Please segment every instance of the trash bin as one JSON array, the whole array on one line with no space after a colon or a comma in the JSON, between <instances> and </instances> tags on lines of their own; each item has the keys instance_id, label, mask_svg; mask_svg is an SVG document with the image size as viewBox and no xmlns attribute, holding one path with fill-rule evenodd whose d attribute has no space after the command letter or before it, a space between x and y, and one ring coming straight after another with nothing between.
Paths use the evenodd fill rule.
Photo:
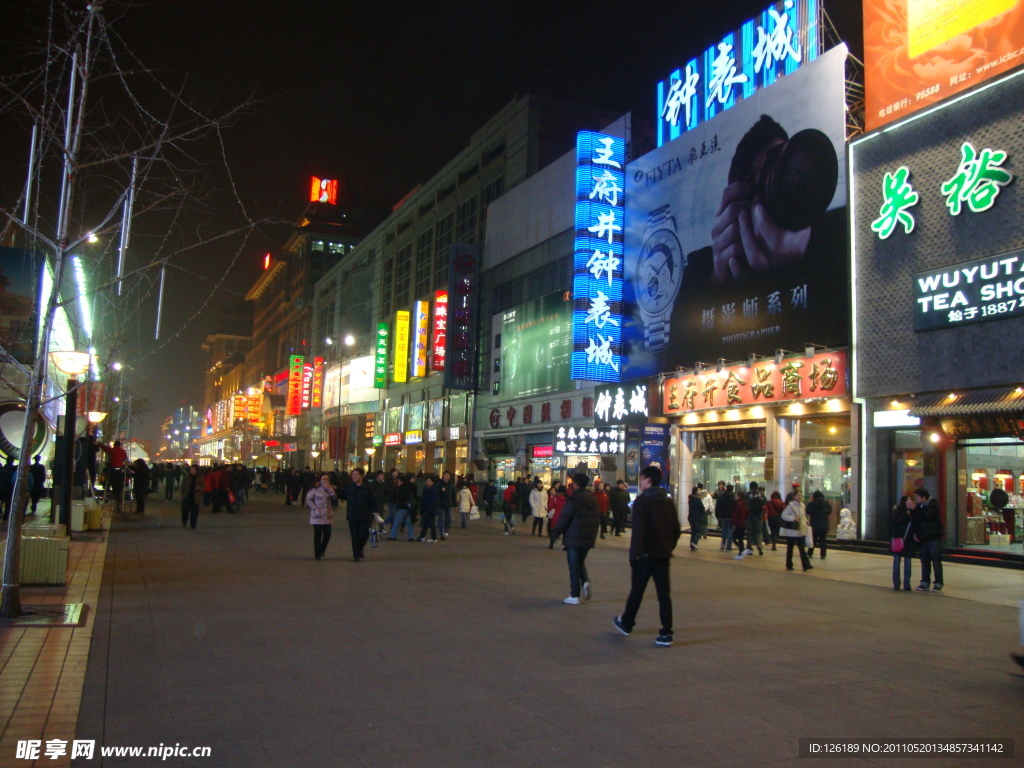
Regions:
<instances>
[{"instance_id":1,"label":"trash bin","mask_svg":"<svg viewBox=\"0 0 1024 768\"><path fill-rule=\"evenodd\" d=\"M80 501L72 501L71 508L70 530L73 532L82 532L86 530L86 519L84 502Z\"/></svg>"},{"instance_id":2,"label":"trash bin","mask_svg":"<svg viewBox=\"0 0 1024 768\"><path fill-rule=\"evenodd\" d=\"M20 584L57 585L65 585L68 560L69 541L68 537L44 537L28 536L21 539Z\"/></svg>"}]
</instances>

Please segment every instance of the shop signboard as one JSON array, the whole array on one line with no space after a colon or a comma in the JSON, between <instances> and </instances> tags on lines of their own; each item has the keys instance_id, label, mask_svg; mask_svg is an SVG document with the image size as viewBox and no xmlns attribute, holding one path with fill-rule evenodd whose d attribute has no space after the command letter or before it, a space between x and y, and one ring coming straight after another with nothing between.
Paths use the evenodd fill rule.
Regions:
<instances>
[{"instance_id":1,"label":"shop signboard","mask_svg":"<svg viewBox=\"0 0 1024 768\"><path fill-rule=\"evenodd\" d=\"M304 368L302 355L292 355L289 359L286 416L295 416L300 415L302 408L303 374Z\"/></svg>"},{"instance_id":2,"label":"shop signboard","mask_svg":"<svg viewBox=\"0 0 1024 768\"><path fill-rule=\"evenodd\" d=\"M281 447L283 452L295 452L298 450L297 443L292 442L290 443L284 443Z\"/></svg>"},{"instance_id":3,"label":"shop signboard","mask_svg":"<svg viewBox=\"0 0 1024 768\"><path fill-rule=\"evenodd\" d=\"M433 316L433 328L431 340L431 371L444 371L445 365L447 344L448 312L448 292L445 288L435 292Z\"/></svg>"},{"instance_id":4,"label":"shop signboard","mask_svg":"<svg viewBox=\"0 0 1024 768\"><path fill-rule=\"evenodd\" d=\"M777 364L772 360L761 360L752 366L735 365L679 377L675 376L666 378L662 386L662 411L666 416L718 408L772 404L798 400L847 396L849 392L847 354L843 351L817 353L811 357L801 356L784 358Z\"/></svg>"},{"instance_id":5,"label":"shop signboard","mask_svg":"<svg viewBox=\"0 0 1024 768\"><path fill-rule=\"evenodd\" d=\"M1024 316L1024 249L1008 253L914 274L914 331L926 331Z\"/></svg>"},{"instance_id":6,"label":"shop signboard","mask_svg":"<svg viewBox=\"0 0 1024 768\"><path fill-rule=\"evenodd\" d=\"M559 427L555 433L554 451L559 453L593 455L616 455L623 452L624 448L623 442L626 432L622 429L613 426L609 428L585 427Z\"/></svg>"},{"instance_id":7,"label":"shop signboard","mask_svg":"<svg viewBox=\"0 0 1024 768\"><path fill-rule=\"evenodd\" d=\"M486 455L490 457L503 456L513 456L514 452L511 445L511 441L506 437L489 438L485 437L483 440L484 451Z\"/></svg>"},{"instance_id":8,"label":"shop signboard","mask_svg":"<svg viewBox=\"0 0 1024 768\"><path fill-rule=\"evenodd\" d=\"M765 446L765 428L728 428L726 429L703 430L700 434L705 452L712 453L763 450Z\"/></svg>"},{"instance_id":9,"label":"shop signboard","mask_svg":"<svg viewBox=\"0 0 1024 768\"><path fill-rule=\"evenodd\" d=\"M428 442L437 442L440 433L439 429L431 428L426 430L426 438Z\"/></svg>"},{"instance_id":10,"label":"shop signboard","mask_svg":"<svg viewBox=\"0 0 1024 768\"><path fill-rule=\"evenodd\" d=\"M364 435L364 440L372 441L375 431L375 419L373 415L367 415L365 419L363 437Z\"/></svg>"},{"instance_id":11,"label":"shop signboard","mask_svg":"<svg viewBox=\"0 0 1024 768\"><path fill-rule=\"evenodd\" d=\"M317 202L337 205L338 185L338 180L324 179L316 177L311 177L309 202Z\"/></svg>"},{"instance_id":12,"label":"shop signboard","mask_svg":"<svg viewBox=\"0 0 1024 768\"><path fill-rule=\"evenodd\" d=\"M264 396L260 391L247 397L247 419L252 423L259 423L263 420L262 416Z\"/></svg>"},{"instance_id":13,"label":"shop signboard","mask_svg":"<svg viewBox=\"0 0 1024 768\"><path fill-rule=\"evenodd\" d=\"M231 418L233 423L235 420L246 419L247 407L247 397L243 394L236 394L232 399L232 414Z\"/></svg>"},{"instance_id":14,"label":"shop signboard","mask_svg":"<svg viewBox=\"0 0 1024 768\"><path fill-rule=\"evenodd\" d=\"M302 410L309 410L312 398L312 390L314 374L313 371L313 362L303 364L302 393L302 401L301 406Z\"/></svg>"},{"instance_id":15,"label":"shop signboard","mask_svg":"<svg viewBox=\"0 0 1024 768\"><path fill-rule=\"evenodd\" d=\"M753 94L759 89L769 86L817 57L820 49L818 0L781 0L772 5L677 70L657 85L657 143L659 147Z\"/></svg>"},{"instance_id":16,"label":"shop signboard","mask_svg":"<svg viewBox=\"0 0 1024 768\"><path fill-rule=\"evenodd\" d=\"M474 372L477 304L479 300L480 247L454 243L451 247L448 293L448 329L445 371L445 388L471 391L476 389Z\"/></svg>"},{"instance_id":17,"label":"shop signboard","mask_svg":"<svg viewBox=\"0 0 1024 768\"><path fill-rule=\"evenodd\" d=\"M389 328L387 322L379 322L377 328L375 345L374 382L375 389L383 389L387 388L387 362L388 350Z\"/></svg>"},{"instance_id":18,"label":"shop signboard","mask_svg":"<svg viewBox=\"0 0 1024 768\"><path fill-rule=\"evenodd\" d=\"M594 418L596 426L619 425L638 425L647 423L650 414L648 386L647 380L621 384L605 385L595 387L594 408Z\"/></svg>"},{"instance_id":19,"label":"shop signboard","mask_svg":"<svg viewBox=\"0 0 1024 768\"><path fill-rule=\"evenodd\" d=\"M662 470L662 487L669 488L671 475L670 456L671 428L669 424L647 424L640 427L640 451L639 472L650 466L656 466Z\"/></svg>"},{"instance_id":20,"label":"shop signboard","mask_svg":"<svg viewBox=\"0 0 1024 768\"><path fill-rule=\"evenodd\" d=\"M732 108L629 164L626 169L626 220L622 331L622 380L650 377L700 360L744 360L752 353L771 356L778 348L801 349L808 339L829 348L849 344L849 280L846 249L845 74L847 50L842 44L784 78L780 83L750 95Z\"/></svg>"},{"instance_id":21,"label":"shop signboard","mask_svg":"<svg viewBox=\"0 0 1024 768\"><path fill-rule=\"evenodd\" d=\"M572 290L573 296L571 378L597 381L620 381L621 372L622 336L623 239L624 233L626 139L583 130L577 137L577 164L575 180L575 228Z\"/></svg>"},{"instance_id":22,"label":"shop signboard","mask_svg":"<svg viewBox=\"0 0 1024 768\"><path fill-rule=\"evenodd\" d=\"M501 313L501 329L502 339L499 390L502 401L572 389L571 372L573 303L567 291L558 291Z\"/></svg>"},{"instance_id":23,"label":"shop signboard","mask_svg":"<svg viewBox=\"0 0 1024 768\"><path fill-rule=\"evenodd\" d=\"M992 414L964 417L945 417L940 420L942 430L950 439L957 440L980 438L993 438L1016 437L1024 440L1024 412L1012 414Z\"/></svg>"},{"instance_id":24,"label":"shop signboard","mask_svg":"<svg viewBox=\"0 0 1024 768\"><path fill-rule=\"evenodd\" d=\"M872 130L1010 70L1024 62L1024 1L1015 0L863 0L864 28L865 126Z\"/></svg>"},{"instance_id":25,"label":"shop signboard","mask_svg":"<svg viewBox=\"0 0 1024 768\"><path fill-rule=\"evenodd\" d=\"M430 309L429 301L417 301L414 305L414 332L412 361L413 365L413 378L424 378L427 374L427 364Z\"/></svg>"},{"instance_id":26,"label":"shop signboard","mask_svg":"<svg viewBox=\"0 0 1024 768\"><path fill-rule=\"evenodd\" d=\"M554 446L550 445L544 446L531 446L531 454L533 459L542 458L552 458L554 455Z\"/></svg>"},{"instance_id":27,"label":"shop signboard","mask_svg":"<svg viewBox=\"0 0 1024 768\"><path fill-rule=\"evenodd\" d=\"M466 426L450 426L447 431L448 439L453 441L466 439L468 435L468 430Z\"/></svg>"},{"instance_id":28,"label":"shop signboard","mask_svg":"<svg viewBox=\"0 0 1024 768\"><path fill-rule=\"evenodd\" d=\"M412 430L405 432L405 444L419 444L423 442L423 430Z\"/></svg>"},{"instance_id":29,"label":"shop signboard","mask_svg":"<svg viewBox=\"0 0 1024 768\"><path fill-rule=\"evenodd\" d=\"M410 348L410 312L405 310L396 311L395 328L395 340L393 374L393 381L397 383L405 383L408 379L408 375Z\"/></svg>"},{"instance_id":30,"label":"shop signboard","mask_svg":"<svg viewBox=\"0 0 1024 768\"><path fill-rule=\"evenodd\" d=\"M384 446L384 435L380 434L375 434L372 439L372 446L376 448Z\"/></svg>"},{"instance_id":31,"label":"shop signboard","mask_svg":"<svg viewBox=\"0 0 1024 768\"><path fill-rule=\"evenodd\" d=\"M312 377L311 408L321 408L323 404L324 378L324 358L318 356L314 358Z\"/></svg>"},{"instance_id":32,"label":"shop signboard","mask_svg":"<svg viewBox=\"0 0 1024 768\"><path fill-rule=\"evenodd\" d=\"M402 444L403 435L400 431L395 433L388 433L384 435L383 444L389 447L398 446Z\"/></svg>"}]
</instances>

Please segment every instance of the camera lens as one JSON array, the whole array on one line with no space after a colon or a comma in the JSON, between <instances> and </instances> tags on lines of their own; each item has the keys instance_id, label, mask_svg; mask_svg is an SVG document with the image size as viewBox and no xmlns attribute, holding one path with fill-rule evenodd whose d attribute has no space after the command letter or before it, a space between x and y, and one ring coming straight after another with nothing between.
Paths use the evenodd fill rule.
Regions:
<instances>
[{"instance_id":1,"label":"camera lens","mask_svg":"<svg viewBox=\"0 0 1024 768\"><path fill-rule=\"evenodd\" d=\"M795 134L787 142L774 146L767 152L758 181L758 191L772 220L785 229L791 231L799 231L811 226L827 209L835 193L838 180L838 159L832 141L818 129L806 129Z\"/></svg>"}]
</instances>

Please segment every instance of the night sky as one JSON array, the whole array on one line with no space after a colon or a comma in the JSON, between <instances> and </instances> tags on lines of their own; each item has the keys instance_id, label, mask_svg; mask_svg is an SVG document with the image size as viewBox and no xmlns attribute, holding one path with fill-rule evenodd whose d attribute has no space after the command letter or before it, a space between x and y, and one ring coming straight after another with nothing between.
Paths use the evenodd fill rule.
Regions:
<instances>
[{"instance_id":1,"label":"night sky","mask_svg":"<svg viewBox=\"0 0 1024 768\"><path fill-rule=\"evenodd\" d=\"M114 28L144 62L176 79L187 71L189 98L211 110L223 109L255 93L261 103L226 134L228 155L240 195L251 217L291 221L302 211L309 176L341 178L358 200L388 209L417 183L426 180L464 147L472 133L515 96L533 92L653 118L656 81L769 4L767 0L645 2L392 2L319 2L303 0L265 5L235 0L156 0L126 9L122 3L106 2L107 17L121 16ZM137 321L138 365L132 375L153 403L136 436L155 440L164 417L181 404L201 402L204 358L198 347L206 334L217 331L218 311L238 303L257 276L261 254L282 244L288 227L268 225L249 241L212 302L187 328L158 351L152 338L156 296L146 300ZM170 336L203 304L235 253L228 247L180 256L167 284L163 338ZM0 114L0 142L6 145L0 175L0 199L9 206L23 185L28 134L6 114ZM860 1L836 0L827 6L835 24L856 55L861 51ZM18 67L9 51L31 47L24 27L16 17L0 31L4 74Z\"/></svg>"}]
</instances>

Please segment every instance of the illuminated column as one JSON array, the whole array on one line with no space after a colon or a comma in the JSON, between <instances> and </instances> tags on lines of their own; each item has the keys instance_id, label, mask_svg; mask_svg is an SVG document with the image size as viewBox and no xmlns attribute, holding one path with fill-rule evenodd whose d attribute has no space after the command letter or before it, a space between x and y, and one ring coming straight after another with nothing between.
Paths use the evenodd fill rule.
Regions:
<instances>
[{"instance_id":1,"label":"illuminated column","mask_svg":"<svg viewBox=\"0 0 1024 768\"><path fill-rule=\"evenodd\" d=\"M767 458L774 463L773 480L766 479L766 494L770 496L773 491L779 491L784 500L791 488L791 484L797 479L795 475L800 470L793 458L793 447L799 445L799 421L794 419L778 419L774 410L769 410L766 417L766 444L768 452Z\"/></svg>"},{"instance_id":2,"label":"illuminated column","mask_svg":"<svg viewBox=\"0 0 1024 768\"><path fill-rule=\"evenodd\" d=\"M696 482L693 473L693 453L696 447L698 433L679 430L676 442L677 452L676 456L677 464L677 508L681 523L686 524L688 509L687 502L690 491Z\"/></svg>"}]
</instances>

